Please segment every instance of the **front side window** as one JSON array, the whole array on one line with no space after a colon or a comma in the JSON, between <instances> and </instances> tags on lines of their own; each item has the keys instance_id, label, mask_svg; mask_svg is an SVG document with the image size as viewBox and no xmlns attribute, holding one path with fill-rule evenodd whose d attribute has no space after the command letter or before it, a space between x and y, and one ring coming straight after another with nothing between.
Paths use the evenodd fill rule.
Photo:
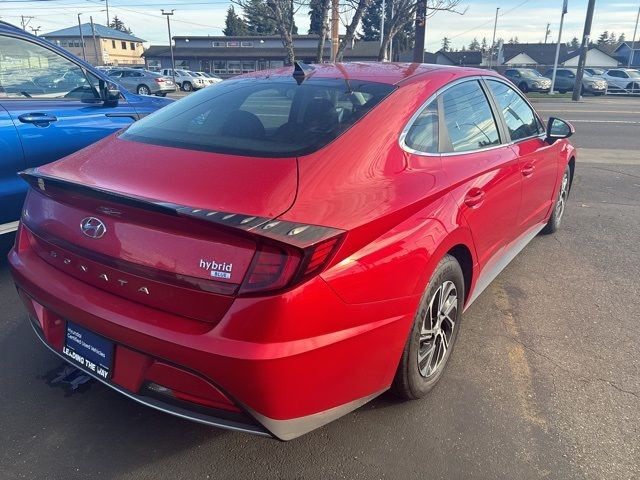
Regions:
<instances>
[{"instance_id":1,"label":"front side window","mask_svg":"<svg viewBox=\"0 0 640 480\"><path fill-rule=\"evenodd\" d=\"M514 89L504 83L492 80L487 80L487 83L496 99L506 123L512 141L517 141L526 138L539 135L540 133L538 120L533 110Z\"/></svg>"},{"instance_id":2,"label":"front side window","mask_svg":"<svg viewBox=\"0 0 640 480\"><path fill-rule=\"evenodd\" d=\"M120 138L129 140L195 150L262 157L286 157L304 155L317 150L335 139L371 110L396 88L392 85L353 80L349 82L335 79L308 79L299 86L292 77L260 80L242 79L222 82L168 106L132 125Z\"/></svg>"},{"instance_id":3,"label":"front side window","mask_svg":"<svg viewBox=\"0 0 640 480\"><path fill-rule=\"evenodd\" d=\"M87 77L80 67L59 54L37 44L20 39L10 37L0 36L0 97L19 98L55 99L66 98L72 99L85 98L99 98L96 86L98 81L92 76Z\"/></svg>"},{"instance_id":4,"label":"front side window","mask_svg":"<svg viewBox=\"0 0 640 480\"><path fill-rule=\"evenodd\" d=\"M417 151L427 153L437 153L439 144L438 139L439 130L438 123L438 101L433 101L421 112L409 129L404 140L405 144L410 148Z\"/></svg>"},{"instance_id":5,"label":"front side window","mask_svg":"<svg viewBox=\"0 0 640 480\"><path fill-rule=\"evenodd\" d=\"M451 87L442 94L445 123L453 152L463 152L486 148L500 144L500 140L496 124L487 99L478 81L469 81Z\"/></svg>"}]
</instances>

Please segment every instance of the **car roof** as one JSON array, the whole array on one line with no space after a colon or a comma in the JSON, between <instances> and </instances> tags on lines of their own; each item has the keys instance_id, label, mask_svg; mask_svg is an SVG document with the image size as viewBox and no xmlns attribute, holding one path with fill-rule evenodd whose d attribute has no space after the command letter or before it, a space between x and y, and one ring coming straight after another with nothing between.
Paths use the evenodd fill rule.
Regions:
<instances>
[{"instance_id":1,"label":"car roof","mask_svg":"<svg viewBox=\"0 0 640 480\"><path fill-rule=\"evenodd\" d=\"M397 85L407 80L418 76L422 78L443 75L453 78L474 75L482 75L500 77L494 72L477 68L429 64L412 63L370 62L349 62L345 63L316 64L308 66L313 69L312 78L322 78L356 80L367 81ZM292 66L275 69L265 70L244 74L240 78L261 78L290 77L292 73Z\"/></svg>"}]
</instances>

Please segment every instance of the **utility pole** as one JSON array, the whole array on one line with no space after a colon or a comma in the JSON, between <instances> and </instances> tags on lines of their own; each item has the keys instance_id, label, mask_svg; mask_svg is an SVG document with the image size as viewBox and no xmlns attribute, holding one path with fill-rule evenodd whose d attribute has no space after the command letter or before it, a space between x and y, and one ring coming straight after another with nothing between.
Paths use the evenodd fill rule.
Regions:
<instances>
[{"instance_id":1,"label":"utility pole","mask_svg":"<svg viewBox=\"0 0 640 480\"><path fill-rule=\"evenodd\" d=\"M490 51L489 63L488 68L491 69L493 61L493 53L495 45L495 41L497 26L498 17L499 13L500 7L496 7L496 11L493 34L492 42L491 46Z\"/></svg>"},{"instance_id":2,"label":"utility pole","mask_svg":"<svg viewBox=\"0 0 640 480\"><path fill-rule=\"evenodd\" d=\"M40 26L36 27L30 27L30 28L33 32L35 36L38 36L38 32L42 29L41 28Z\"/></svg>"},{"instance_id":3,"label":"utility pole","mask_svg":"<svg viewBox=\"0 0 640 480\"><path fill-rule=\"evenodd\" d=\"M640 8L639 6L635 25L633 37L631 46L631 50L628 62L628 67L631 67L635 51L636 36L638 28L638 24L640 19Z\"/></svg>"},{"instance_id":4,"label":"utility pole","mask_svg":"<svg viewBox=\"0 0 640 480\"><path fill-rule=\"evenodd\" d=\"M547 41L550 34L551 33L550 28L550 23L548 23L546 27L545 36L545 38L544 43L547 44Z\"/></svg>"},{"instance_id":5,"label":"utility pole","mask_svg":"<svg viewBox=\"0 0 640 480\"><path fill-rule=\"evenodd\" d=\"M393 39L392 37L389 43L389 61L393 63ZM390 10L390 20L393 20L394 12L394 0L390 0L391 5Z\"/></svg>"},{"instance_id":6,"label":"utility pole","mask_svg":"<svg viewBox=\"0 0 640 480\"><path fill-rule=\"evenodd\" d=\"M591 36L591 25L593 22L593 12L596 7L596 0L589 0L589 4L587 6L587 17L584 23L584 31L582 34L582 44L580 47L580 59L578 62L578 70L576 73L576 80L573 86L573 94L570 99L575 102L579 101L582 93L582 79L584 76L584 65L587 60L587 53L589 50L589 39Z\"/></svg>"},{"instance_id":7,"label":"utility pole","mask_svg":"<svg viewBox=\"0 0 640 480\"><path fill-rule=\"evenodd\" d=\"M163 9L161 9L162 15L165 15L167 19L168 34L169 38L169 43L171 58L171 66L172 78L175 86L176 85L175 76L175 68L174 53L171 33L170 26L170 17L174 15L174 8L169 12L167 12Z\"/></svg>"},{"instance_id":8,"label":"utility pole","mask_svg":"<svg viewBox=\"0 0 640 480\"><path fill-rule=\"evenodd\" d=\"M337 54L339 47L339 0L332 0L332 7L331 30L331 61L334 62L336 61Z\"/></svg>"},{"instance_id":9,"label":"utility pole","mask_svg":"<svg viewBox=\"0 0 640 480\"><path fill-rule=\"evenodd\" d=\"M109 0L105 0L106 10L107 21L106 25L108 28L110 24L109 7Z\"/></svg>"},{"instance_id":10,"label":"utility pole","mask_svg":"<svg viewBox=\"0 0 640 480\"><path fill-rule=\"evenodd\" d=\"M568 10L568 0L564 0L563 5L560 24L559 29L558 40L555 55L554 66L553 71L550 91L549 93L553 95L555 93L554 90L557 68L558 64L561 41L563 26L564 17Z\"/></svg>"},{"instance_id":11,"label":"utility pole","mask_svg":"<svg viewBox=\"0 0 640 480\"><path fill-rule=\"evenodd\" d=\"M90 17L90 21L92 33L94 47L95 57L95 64L96 66L101 64L102 63L99 59L98 46L96 36L94 23L91 15Z\"/></svg>"},{"instance_id":12,"label":"utility pole","mask_svg":"<svg viewBox=\"0 0 640 480\"><path fill-rule=\"evenodd\" d=\"M427 11L426 4L426 0L418 0L416 6L415 35L413 55L413 63L422 63L424 59L425 36L426 30L426 15Z\"/></svg>"},{"instance_id":13,"label":"utility pole","mask_svg":"<svg viewBox=\"0 0 640 480\"><path fill-rule=\"evenodd\" d=\"M21 15L21 21L22 29L26 31L26 27L27 27L31 19L33 19L36 17L30 16Z\"/></svg>"},{"instance_id":14,"label":"utility pole","mask_svg":"<svg viewBox=\"0 0 640 480\"><path fill-rule=\"evenodd\" d=\"M78 19L79 33L81 41L82 53L84 61L87 61L86 56L85 45L84 38L82 30L81 21L80 19L81 13L77 13Z\"/></svg>"},{"instance_id":15,"label":"utility pole","mask_svg":"<svg viewBox=\"0 0 640 480\"><path fill-rule=\"evenodd\" d=\"M580 53L579 62L576 74L572 97L572 101L579 101L581 97L582 83L589 41L595 6L595 0L589 0L587 10L585 23Z\"/></svg>"}]
</instances>

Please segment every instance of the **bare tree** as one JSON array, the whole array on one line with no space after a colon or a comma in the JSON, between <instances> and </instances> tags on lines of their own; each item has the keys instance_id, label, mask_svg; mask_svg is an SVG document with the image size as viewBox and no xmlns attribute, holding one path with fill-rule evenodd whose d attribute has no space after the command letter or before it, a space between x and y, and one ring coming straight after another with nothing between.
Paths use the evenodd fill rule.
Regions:
<instances>
[{"instance_id":1,"label":"bare tree","mask_svg":"<svg viewBox=\"0 0 640 480\"><path fill-rule=\"evenodd\" d=\"M353 43L356 31L359 26L363 16L366 10L372 2L372 0L347 0L347 9L353 9L354 12L350 22L346 26L346 32L336 54L336 61L342 61L345 48Z\"/></svg>"},{"instance_id":2,"label":"bare tree","mask_svg":"<svg viewBox=\"0 0 640 480\"><path fill-rule=\"evenodd\" d=\"M329 13L331 6L331 0L320 0L319 4L320 8L320 12L322 19L322 24L320 29L316 57L316 63L322 63L324 59L324 50L325 46L326 38L329 32Z\"/></svg>"},{"instance_id":3,"label":"bare tree","mask_svg":"<svg viewBox=\"0 0 640 480\"><path fill-rule=\"evenodd\" d=\"M416 45L422 43L421 49L424 50L424 31L420 32L419 28L424 26L427 18L429 18L441 11L446 11L463 15L467 10L457 10L462 0L393 0L393 14L386 24L382 42L378 57L380 61L387 60L388 47L394 36L404 28L408 23L412 22L417 12L418 16L416 23Z\"/></svg>"},{"instance_id":4,"label":"bare tree","mask_svg":"<svg viewBox=\"0 0 640 480\"><path fill-rule=\"evenodd\" d=\"M287 64L292 65L295 60L295 54L293 42L294 26L294 15L306 3L301 1L296 3L292 0L266 0L262 1L240 0L232 0L233 3L241 7L245 13L253 9L260 8L260 14L265 18L274 22L276 26L286 52L286 60Z\"/></svg>"}]
</instances>

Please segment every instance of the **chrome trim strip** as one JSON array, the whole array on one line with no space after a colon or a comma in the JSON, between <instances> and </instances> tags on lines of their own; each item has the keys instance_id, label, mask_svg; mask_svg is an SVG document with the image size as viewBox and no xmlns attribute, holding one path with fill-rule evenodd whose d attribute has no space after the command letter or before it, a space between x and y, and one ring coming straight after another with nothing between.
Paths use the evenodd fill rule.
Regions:
<instances>
[{"instance_id":1,"label":"chrome trim strip","mask_svg":"<svg viewBox=\"0 0 640 480\"><path fill-rule=\"evenodd\" d=\"M19 225L19 221L15 221L13 222L6 223L0 225L0 235L11 233L17 230L17 229Z\"/></svg>"},{"instance_id":2,"label":"chrome trim strip","mask_svg":"<svg viewBox=\"0 0 640 480\"><path fill-rule=\"evenodd\" d=\"M75 367L119 393L145 406L176 416L180 418L215 427L272 438L268 431L260 430L258 426L253 429L248 426L243 426L239 423L228 420L219 419L171 405L171 406L151 398L140 396L129 392L116 385L108 382L78 365L72 363L60 353L47 343L34 323L32 318L29 323L30 323L36 335L47 348L67 363Z\"/></svg>"},{"instance_id":3,"label":"chrome trim strip","mask_svg":"<svg viewBox=\"0 0 640 480\"><path fill-rule=\"evenodd\" d=\"M527 245L543 229L546 224L544 223L531 228L513 242L504 250L502 254L496 254L488 263L480 274L477 280L471 296L465 307L465 311L480 295L502 271Z\"/></svg>"},{"instance_id":4,"label":"chrome trim strip","mask_svg":"<svg viewBox=\"0 0 640 480\"><path fill-rule=\"evenodd\" d=\"M544 124L540 116L531 103L526 97L522 95L516 87L508 81L492 75L477 75L462 78L441 87L426 100L411 117L401 132L398 140L400 148L408 153L421 156L430 157L440 157L464 155L494 150L495 149L514 145L518 143L538 137L545 137L546 133L535 135L514 141L505 142L491 147L460 152L427 153L416 150L406 145L405 140L411 127L419 116L429 105L434 100L445 91L452 87L465 82L474 80L479 81L493 80L504 84L512 88L526 103L533 111L543 126ZM493 112L493 108L491 113L497 113L501 115L501 112Z\"/></svg>"},{"instance_id":5,"label":"chrome trim strip","mask_svg":"<svg viewBox=\"0 0 640 480\"><path fill-rule=\"evenodd\" d=\"M251 415L263 425L275 436L281 440L285 441L293 439L309 432L333 421L340 417L345 415L367 403L388 389L384 389L367 396L324 411L309 415L292 419L282 420L272 419L250 409L245 406Z\"/></svg>"}]
</instances>

